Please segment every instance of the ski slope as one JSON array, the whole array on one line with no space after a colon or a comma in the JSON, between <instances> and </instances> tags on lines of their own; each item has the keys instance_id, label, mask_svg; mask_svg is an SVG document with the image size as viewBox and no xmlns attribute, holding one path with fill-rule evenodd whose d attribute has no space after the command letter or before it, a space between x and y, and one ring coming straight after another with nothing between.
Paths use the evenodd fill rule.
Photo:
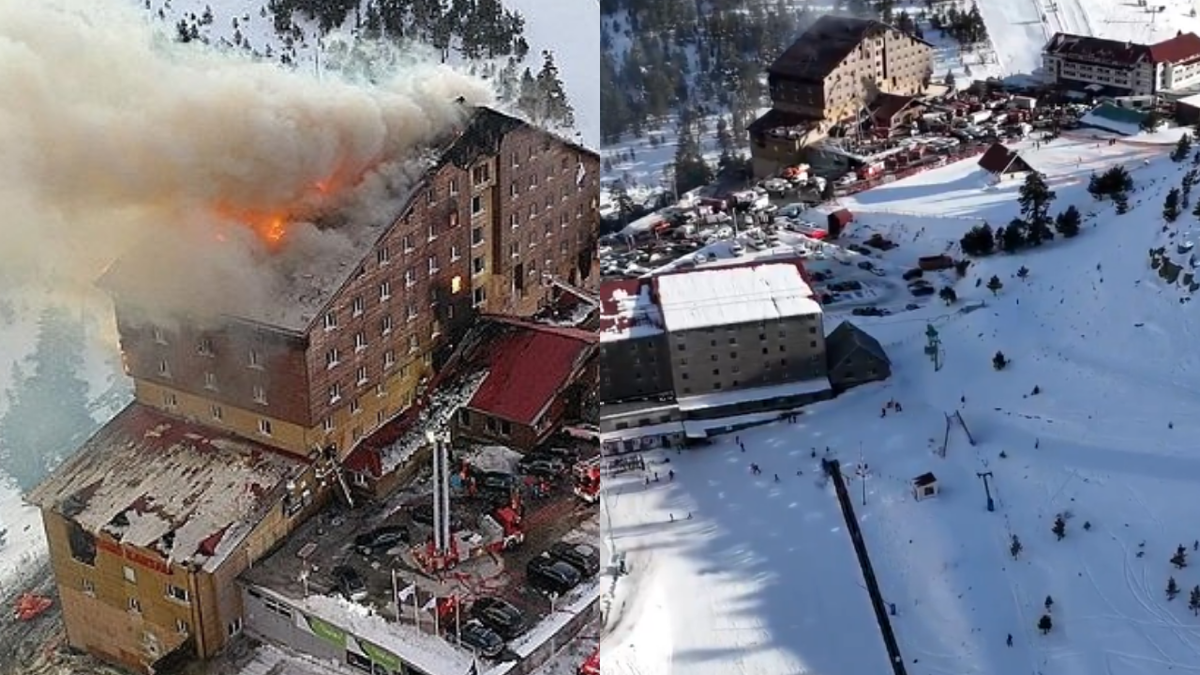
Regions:
<instances>
[{"instance_id":1,"label":"ski slope","mask_svg":"<svg viewBox=\"0 0 1200 675\"><path fill-rule=\"evenodd\" d=\"M1189 590L1200 584L1200 569L1172 567L1168 560L1180 544L1193 556L1200 529L1185 516L1200 507L1200 416L1200 358L1195 354L1200 322L1186 290L1162 281L1149 267L1147 250L1195 241L1200 225L1189 210L1163 232L1162 198L1190 166L1165 159L1174 131L1157 136L1110 146L1083 136L1020 149L1056 191L1055 213L1074 203L1086 216L1081 235L1036 249L979 260L956 285L957 307L935 302L915 311L855 320L882 341L893 362L894 377L808 409L796 424L779 423L740 432L744 455L729 436L669 458L679 475L671 483L613 485L610 502L617 547L639 562L617 586L625 611L603 643L606 671L646 675L883 672L882 644L830 489L816 485L810 447L841 459L854 496L865 488L866 505L855 507L886 602L897 605L892 622L912 675L1114 673L1152 675L1195 671L1200 654L1200 618L1186 608ZM858 214L856 238L878 230L902 244L882 259L902 268L955 242L972 222L1005 223L1018 214L1016 179L993 186L969 159L867 192L841 204ZM1116 162L1130 167L1136 186L1125 216L1085 194L1087 176ZM929 470L939 478L941 495L917 503L909 480ZM940 331L944 366L937 371L924 351L927 324ZM978 445L952 425L944 458L940 454L948 413L961 413ZM1050 595L1053 629L1045 636L1035 628ZM1066 515L1066 537L1058 542L1050 530L1057 514ZM1000 349L1012 362L1004 371L993 370L991 357ZM996 511L988 512L981 473L987 473ZM693 521L664 523L664 514L689 511ZM1172 575L1183 592L1169 602L1164 591ZM994 274L1005 284L995 296L982 286ZM651 626L674 625L674 633L655 640ZM903 412L880 413L889 399L902 402ZM1014 534L1024 547L1015 561L1008 550ZM748 476L748 462L760 463L766 478ZM870 468L864 480L853 470L861 457Z\"/></svg>"}]
</instances>

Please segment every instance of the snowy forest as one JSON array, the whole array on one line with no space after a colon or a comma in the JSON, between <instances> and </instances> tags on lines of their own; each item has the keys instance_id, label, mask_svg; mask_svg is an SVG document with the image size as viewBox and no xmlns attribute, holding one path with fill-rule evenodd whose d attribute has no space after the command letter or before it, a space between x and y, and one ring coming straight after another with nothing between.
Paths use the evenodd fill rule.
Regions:
<instances>
[{"instance_id":1,"label":"snowy forest","mask_svg":"<svg viewBox=\"0 0 1200 675\"><path fill-rule=\"evenodd\" d=\"M530 49L524 33L526 20L518 11L505 8L500 0L270 0L257 11L257 19L271 22L278 46L274 47L250 36L251 15L231 18L229 37L213 38L216 18L210 5L197 12L188 12L174 24L175 39L182 43L199 42L246 51L260 58L276 60L285 65L296 65L298 49L342 29L355 38L399 47L414 40L437 50L443 62L467 62L476 73L496 80L499 99L536 124L561 130L574 127L574 113L552 52L541 53L537 69L526 65ZM154 11L150 0L144 0L145 9L165 20L170 12L170 0ZM306 35L301 23L316 25L319 36Z\"/></svg>"}]
</instances>

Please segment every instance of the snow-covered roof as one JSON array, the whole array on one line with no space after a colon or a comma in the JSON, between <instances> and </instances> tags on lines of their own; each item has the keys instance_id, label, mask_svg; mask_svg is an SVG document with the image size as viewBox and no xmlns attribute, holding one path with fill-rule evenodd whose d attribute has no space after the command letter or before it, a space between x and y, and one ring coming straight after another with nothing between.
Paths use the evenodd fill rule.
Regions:
<instances>
[{"instance_id":1,"label":"snow-covered roof","mask_svg":"<svg viewBox=\"0 0 1200 675\"><path fill-rule=\"evenodd\" d=\"M832 386L827 377L768 386L744 389L727 390L714 393L696 395L677 399L680 410L685 412L704 409L719 408L739 403L759 401L818 393L830 390Z\"/></svg>"},{"instance_id":2,"label":"snow-covered roof","mask_svg":"<svg viewBox=\"0 0 1200 675\"><path fill-rule=\"evenodd\" d=\"M601 284L600 342L606 342L652 336L661 333L663 328L663 317L653 298L651 285L643 279L608 281Z\"/></svg>"},{"instance_id":3,"label":"snow-covered roof","mask_svg":"<svg viewBox=\"0 0 1200 675\"><path fill-rule=\"evenodd\" d=\"M661 276L656 279L660 307L666 329L672 332L777 320L790 317L821 314L821 307L813 298L814 293L802 276L796 263L770 263L750 266L705 269Z\"/></svg>"},{"instance_id":4,"label":"snow-covered roof","mask_svg":"<svg viewBox=\"0 0 1200 675\"><path fill-rule=\"evenodd\" d=\"M214 570L270 508L277 506L286 490L285 481L297 474L304 464L260 445L172 418L135 402L127 407L85 443L82 448L28 495L29 502L74 520L88 532L113 536L124 544L160 552L168 562L201 564L206 572Z\"/></svg>"}]
</instances>

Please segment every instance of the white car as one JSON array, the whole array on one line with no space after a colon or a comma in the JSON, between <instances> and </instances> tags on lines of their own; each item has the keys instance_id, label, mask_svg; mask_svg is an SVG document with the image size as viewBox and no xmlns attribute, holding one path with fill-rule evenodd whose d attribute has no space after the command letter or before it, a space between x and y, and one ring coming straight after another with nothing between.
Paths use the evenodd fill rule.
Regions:
<instances>
[{"instance_id":1,"label":"white car","mask_svg":"<svg viewBox=\"0 0 1200 675\"><path fill-rule=\"evenodd\" d=\"M741 256L744 252L744 246L740 243L735 241L730 244L730 252L735 256Z\"/></svg>"}]
</instances>

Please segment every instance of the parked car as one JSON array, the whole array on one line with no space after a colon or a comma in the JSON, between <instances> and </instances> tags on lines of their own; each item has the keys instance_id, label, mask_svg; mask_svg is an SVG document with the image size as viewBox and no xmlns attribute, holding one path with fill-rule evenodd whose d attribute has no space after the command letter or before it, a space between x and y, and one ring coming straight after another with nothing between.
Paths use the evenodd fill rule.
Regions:
<instances>
[{"instance_id":1,"label":"parked car","mask_svg":"<svg viewBox=\"0 0 1200 675\"><path fill-rule=\"evenodd\" d=\"M865 260L858 263L857 267L864 270L872 270L874 267L873 262Z\"/></svg>"},{"instance_id":2,"label":"parked car","mask_svg":"<svg viewBox=\"0 0 1200 675\"><path fill-rule=\"evenodd\" d=\"M857 307L852 310L852 314L858 316L884 316L888 314L886 310L873 306L868 306L866 307Z\"/></svg>"},{"instance_id":3,"label":"parked car","mask_svg":"<svg viewBox=\"0 0 1200 675\"><path fill-rule=\"evenodd\" d=\"M502 637L479 621L473 620L461 625L459 633L462 644L486 658L493 659L500 655L505 650L505 642Z\"/></svg>"},{"instance_id":4,"label":"parked car","mask_svg":"<svg viewBox=\"0 0 1200 675\"><path fill-rule=\"evenodd\" d=\"M546 552L528 562L526 570L527 582L533 587L542 591L561 595L566 593L578 586L582 579L580 572L570 564L553 558Z\"/></svg>"},{"instance_id":5,"label":"parked car","mask_svg":"<svg viewBox=\"0 0 1200 675\"><path fill-rule=\"evenodd\" d=\"M921 308L919 307L921 306L915 303L907 303L904 310L911 311Z\"/></svg>"},{"instance_id":6,"label":"parked car","mask_svg":"<svg viewBox=\"0 0 1200 675\"><path fill-rule=\"evenodd\" d=\"M333 567L331 573L338 591L348 600L355 602L361 602L367 598L367 587L360 574L352 567L345 565Z\"/></svg>"},{"instance_id":7,"label":"parked car","mask_svg":"<svg viewBox=\"0 0 1200 675\"><path fill-rule=\"evenodd\" d=\"M481 622L506 640L514 639L525 632L529 626L525 615L516 607L502 599L490 596L484 596L476 599L472 605L470 611L471 617Z\"/></svg>"},{"instance_id":8,"label":"parked car","mask_svg":"<svg viewBox=\"0 0 1200 675\"><path fill-rule=\"evenodd\" d=\"M549 552L550 556L569 564L578 570L584 578L591 578L599 572L600 566L600 554L598 548L586 543L575 543L557 542L550 547Z\"/></svg>"},{"instance_id":9,"label":"parked car","mask_svg":"<svg viewBox=\"0 0 1200 675\"><path fill-rule=\"evenodd\" d=\"M935 293L935 289L931 286L914 286L910 288L910 292L913 296L918 297L928 296Z\"/></svg>"},{"instance_id":10,"label":"parked car","mask_svg":"<svg viewBox=\"0 0 1200 675\"><path fill-rule=\"evenodd\" d=\"M398 525L389 525L379 527L357 536L354 541L355 549L363 555L371 555L381 551L389 550L399 544L410 541L408 528Z\"/></svg>"},{"instance_id":11,"label":"parked car","mask_svg":"<svg viewBox=\"0 0 1200 675\"><path fill-rule=\"evenodd\" d=\"M519 464L519 469L524 475L541 477L546 478L552 478L560 476L564 474L566 470L566 464L556 459L544 457L535 457L531 459L527 458L522 460Z\"/></svg>"},{"instance_id":12,"label":"parked car","mask_svg":"<svg viewBox=\"0 0 1200 675\"><path fill-rule=\"evenodd\" d=\"M494 471L485 471L478 473L475 477L477 486L482 489L503 492L508 492L515 488L519 482L517 477L509 473Z\"/></svg>"},{"instance_id":13,"label":"parked car","mask_svg":"<svg viewBox=\"0 0 1200 675\"><path fill-rule=\"evenodd\" d=\"M886 277L886 272L879 268L874 268L869 271L873 274L878 277Z\"/></svg>"},{"instance_id":14,"label":"parked car","mask_svg":"<svg viewBox=\"0 0 1200 675\"><path fill-rule=\"evenodd\" d=\"M919 268L912 268L903 273L902 278L906 281L911 281L917 279L923 278L923 271Z\"/></svg>"}]
</instances>

